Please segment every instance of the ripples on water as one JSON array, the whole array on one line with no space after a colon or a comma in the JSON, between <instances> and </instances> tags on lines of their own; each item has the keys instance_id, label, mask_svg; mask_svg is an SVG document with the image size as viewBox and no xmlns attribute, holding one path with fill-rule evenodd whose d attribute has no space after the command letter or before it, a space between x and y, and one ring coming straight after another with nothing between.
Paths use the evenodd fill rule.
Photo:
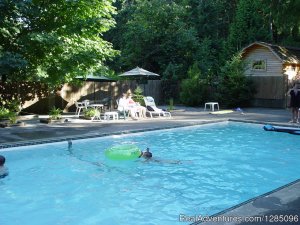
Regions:
<instances>
[{"instance_id":1,"label":"ripples on water","mask_svg":"<svg viewBox=\"0 0 300 225\"><path fill-rule=\"evenodd\" d=\"M218 124L170 130L75 141L71 153L67 149L67 143L24 147L17 151L6 152L0 153L6 156L10 174L7 178L0 180L0 225L57 225L61 224L68 225L111 225L118 224L152 225L190 224L178 222L179 214L194 215L211 215L253 197L264 193L297 179L300 172L299 163L300 150L294 147L300 145L300 140L298 136L289 134L263 131L262 125L247 125L231 123ZM149 147L153 153L155 161L146 161L141 159L133 161L111 161L105 158L103 152L108 147L126 143L134 143L142 149Z\"/></svg>"}]
</instances>

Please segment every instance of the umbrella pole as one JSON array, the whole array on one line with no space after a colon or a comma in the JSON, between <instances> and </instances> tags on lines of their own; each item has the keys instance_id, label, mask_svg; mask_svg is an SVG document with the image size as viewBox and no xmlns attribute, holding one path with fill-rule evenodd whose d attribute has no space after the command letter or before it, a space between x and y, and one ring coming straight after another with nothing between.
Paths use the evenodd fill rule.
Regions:
<instances>
[{"instance_id":1,"label":"umbrella pole","mask_svg":"<svg viewBox=\"0 0 300 225\"><path fill-rule=\"evenodd\" d=\"M95 82L93 82L94 84L94 103L96 103L95 92Z\"/></svg>"}]
</instances>

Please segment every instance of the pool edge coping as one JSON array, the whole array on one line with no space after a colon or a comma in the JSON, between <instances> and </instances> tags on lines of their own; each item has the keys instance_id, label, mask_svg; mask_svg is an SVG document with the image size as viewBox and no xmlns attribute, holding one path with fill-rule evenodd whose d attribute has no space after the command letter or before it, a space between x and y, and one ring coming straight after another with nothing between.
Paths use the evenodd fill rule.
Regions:
<instances>
[{"instance_id":1,"label":"pool edge coping","mask_svg":"<svg viewBox=\"0 0 300 225\"><path fill-rule=\"evenodd\" d=\"M135 129L137 130L131 129L122 131L112 132L108 132L100 134L75 135L73 135L62 137L45 138L33 140L21 141L12 142L4 143L0 143L0 150L10 148L35 145L51 143L60 142L71 140L78 140L90 138L106 137L107 136L127 134L134 133L145 132L159 130L165 130L183 127L195 126L200 125L210 124L224 122L239 122L243 123L262 124L269 124L275 126L295 127L293 125L277 123L275 122L264 122L260 121L252 120L232 119L230 118L228 119L223 119L203 121L194 122L187 124L183 124L171 126L166 126L150 128L142 129Z\"/></svg>"},{"instance_id":2,"label":"pool edge coping","mask_svg":"<svg viewBox=\"0 0 300 225\"><path fill-rule=\"evenodd\" d=\"M215 217L219 217L222 215L239 208L250 203L255 201L255 200L263 198L275 193L276 193L298 183L300 183L300 178L298 178L298 179L276 188L272 190L262 194L249 199L231 207L214 214L208 216L212 218ZM197 221L190 224L188 225L194 225L205 224L206 222ZM219 224L224 224L221 222L216 222Z\"/></svg>"},{"instance_id":3,"label":"pool edge coping","mask_svg":"<svg viewBox=\"0 0 300 225\"><path fill-rule=\"evenodd\" d=\"M150 131L165 130L173 129L182 127L186 127L202 125L217 123L228 122L230 121L227 119L219 119L221 120L207 121L203 121L195 122L187 124L183 124L170 126L157 127L142 129L132 129L114 132L109 132L98 134L75 135L73 135L62 137L45 138L33 140L23 141L12 142L4 143L0 143L0 151L4 149L10 148L27 146L43 144L60 142L72 140L79 140L91 138L107 137L108 136L138 133L146 132Z\"/></svg>"}]
</instances>

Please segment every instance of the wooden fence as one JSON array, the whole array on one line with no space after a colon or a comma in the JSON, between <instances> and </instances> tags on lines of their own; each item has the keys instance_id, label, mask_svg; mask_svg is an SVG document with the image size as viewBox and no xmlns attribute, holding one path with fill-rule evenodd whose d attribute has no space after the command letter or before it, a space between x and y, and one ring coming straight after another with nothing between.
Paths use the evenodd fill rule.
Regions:
<instances>
[{"instance_id":1,"label":"wooden fence","mask_svg":"<svg viewBox=\"0 0 300 225\"><path fill-rule=\"evenodd\" d=\"M145 84L139 84L135 81L100 82L82 82L82 85L77 86L66 84L61 88L57 90L52 90L46 85L38 83L0 83L0 97L5 100L18 99L22 104L23 111L33 113L44 114L48 114L50 109L54 106L62 109L66 112L74 112L75 108L74 101L80 101L88 99L98 101L108 97L111 98L111 109L116 108L116 100L124 93L128 91L134 92L134 91L138 85L144 90L143 95L146 96L153 96L157 104L168 103L167 100L170 98L178 99L179 87L178 82L155 80L150 80ZM256 87L256 94L252 104L255 107L263 107L286 108L289 101L287 94L288 86L288 80L287 76L253 76L251 77Z\"/></svg>"},{"instance_id":2,"label":"wooden fence","mask_svg":"<svg viewBox=\"0 0 300 225\"><path fill-rule=\"evenodd\" d=\"M144 90L143 93L144 96L152 96L158 104L163 101L163 97L161 89L161 80L150 80L145 84L139 84L135 81L100 82L84 82L79 86L67 84L63 85L62 88L56 90L52 90L46 85L35 83L0 83L0 96L5 100L18 99L22 104L22 110L26 112L41 114L48 114L50 109L54 106L62 109L66 112L71 112L75 111L75 107L74 102L84 100L99 101L105 98L111 98L111 109L116 108L116 101L122 94L128 91L134 92L138 85Z\"/></svg>"},{"instance_id":3,"label":"wooden fence","mask_svg":"<svg viewBox=\"0 0 300 225\"><path fill-rule=\"evenodd\" d=\"M253 101L252 106L257 107L261 107L282 108L286 108L288 100L286 95L288 88L288 77L286 76L252 76L251 78L253 81L255 85L256 89L256 93Z\"/></svg>"}]
</instances>

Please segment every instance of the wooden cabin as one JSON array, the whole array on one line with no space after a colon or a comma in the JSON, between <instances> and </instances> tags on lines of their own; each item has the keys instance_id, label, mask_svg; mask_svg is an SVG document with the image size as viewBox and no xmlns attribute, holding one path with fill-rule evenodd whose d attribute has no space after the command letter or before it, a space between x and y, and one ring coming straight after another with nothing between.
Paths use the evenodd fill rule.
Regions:
<instances>
[{"instance_id":1,"label":"wooden cabin","mask_svg":"<svg viewBox=\"0 0 300 225\"><path fill-rule=\"evenodd\" d=\"M287 91L291 84L295 80L300 79L300 48L286 47L260 42L255 42L242 49L242 59L246 61L245 76L251 76L255 84L257 93L253 102L253 106L258 107L269 107L284 108L288 105L288 101Z\"/></svg>"}]
</instances>

